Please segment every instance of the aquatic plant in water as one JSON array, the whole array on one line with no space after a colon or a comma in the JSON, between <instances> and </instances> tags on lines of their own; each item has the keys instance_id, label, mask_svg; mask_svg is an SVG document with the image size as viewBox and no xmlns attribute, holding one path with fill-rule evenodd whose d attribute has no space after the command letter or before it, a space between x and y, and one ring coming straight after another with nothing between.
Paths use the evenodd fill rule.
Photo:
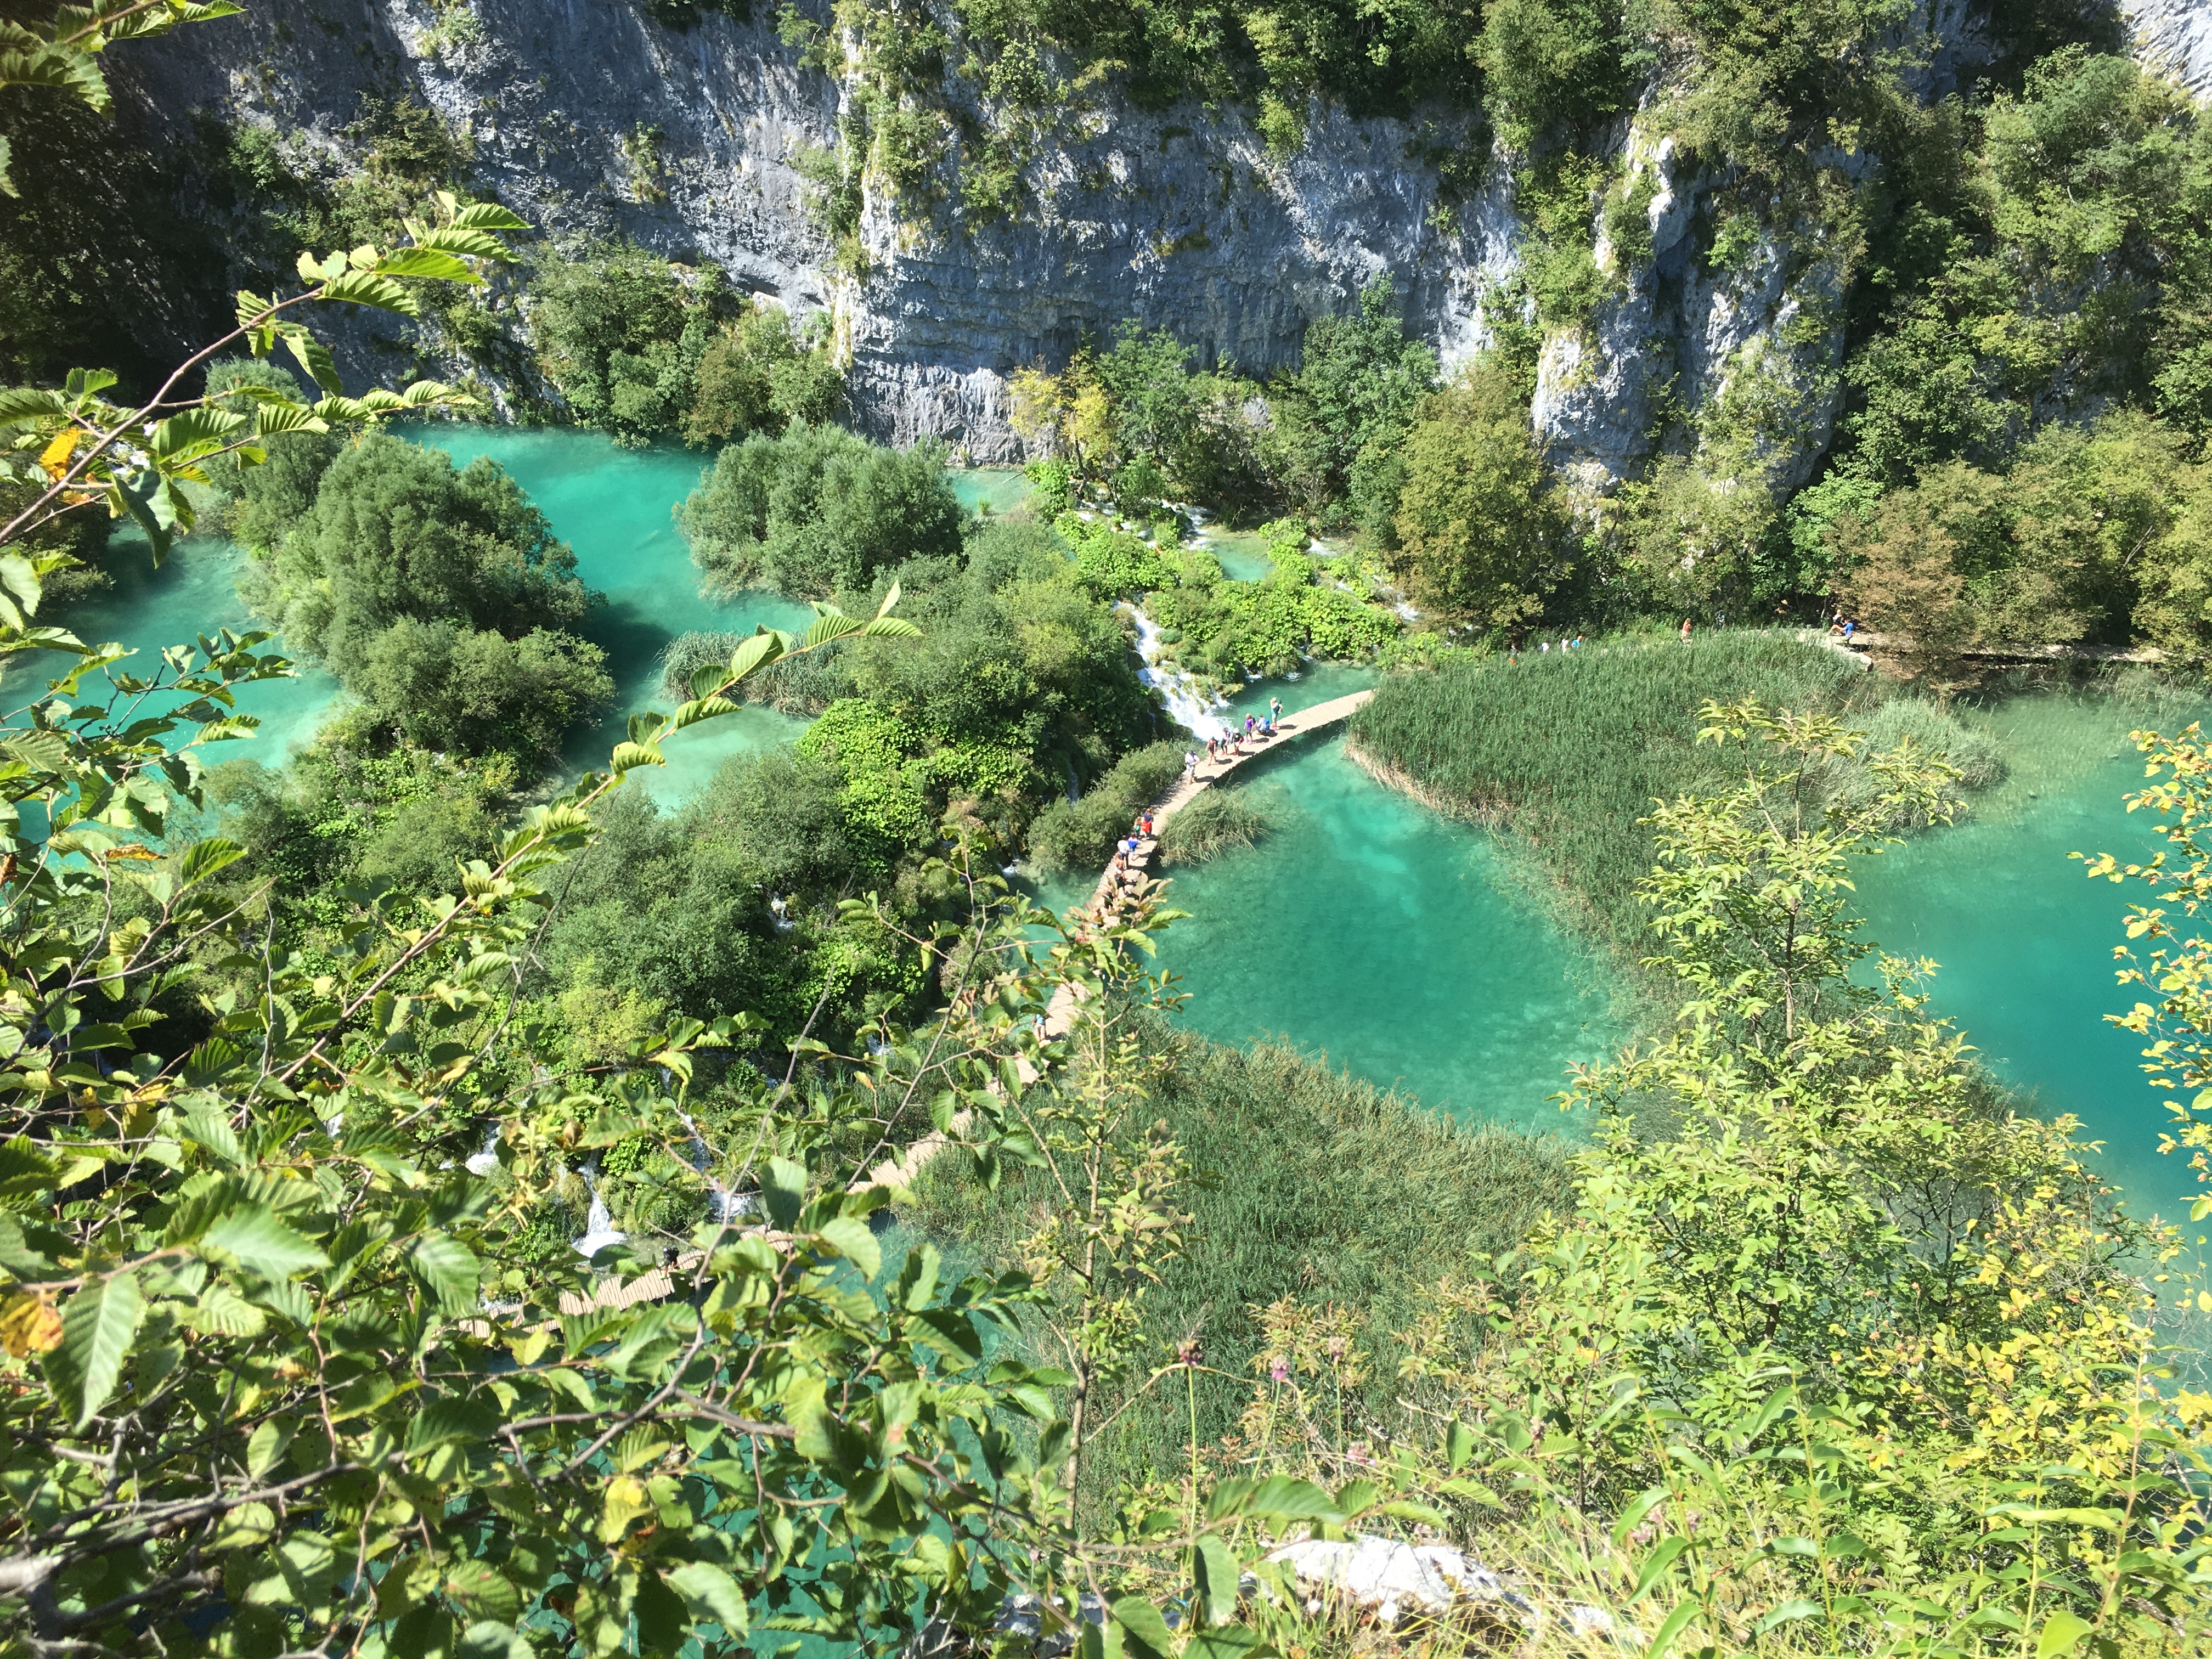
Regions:
<instances>
[{"instance_id":1,"label":"aquatic plant in water","mask_svg":"<svg viewBox=\"0 0 2212 1659\"><path fill-rule=\"evenodd\" d=\"M1252 847L1274 827L1272 818L1242 790L1218 787L1206 789L1175 813L1162 830L1159 846L1168 862L1203 862L1233 849Z\"/></svg>"}]
</instances>

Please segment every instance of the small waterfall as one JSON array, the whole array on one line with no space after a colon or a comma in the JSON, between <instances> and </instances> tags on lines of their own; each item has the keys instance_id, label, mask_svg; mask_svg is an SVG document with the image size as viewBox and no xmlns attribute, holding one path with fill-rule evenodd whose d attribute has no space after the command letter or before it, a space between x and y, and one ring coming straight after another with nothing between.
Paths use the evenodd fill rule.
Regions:
<instances>
[{"instance_id":1,"label":"small waterfall","mask_svg":"<svg viewBox=\"0 0 2212 1659\"><path fill-rule=\"evenodd\" d=\"M1137 606L1125 602L1121 607L1133 619L1138 630L1138 647L1145 665L1139 672L1140 682L1160 691L1172 716L1185 728L1200 738L1225 737L1230 729L1224 721L1207 711L1226 702L1204 690L1192 676L1162 662L1158 627Z\"/></svg>"},{"instance_id":2,"label":"small waterfall","mask_svg":"<svg viewBox=\"0 0 2212 1659\"><path fill-rule=\"evenodd\" d=\"M588 1260L602 1249L623 1242L627 1235L612 1228L611 1213L597 1188L595 1167L587 1166L581 1173L591 1198L585 1233L573 1241L573 1249Z\"/></svg>"},{"instance_id":3,"label":"small waterfall","mask_svg":"<svg viewBox=\"0 0 2212 1659\"><path fill-rule=\"evenodd\" d=\"M752 1206L748 1202L754 1195L732 1193L714 1172L712 1152L698 1130L695 1120L679 1110L678 1115L690 1134L685 1158L703 1178L709 1190L712 1218L720 1225L748 1213Z\"/></svg>"},{"instance_id":4,"label":"small waterfall","mask_svg":"<svg viewBox=\"0 0 2212 1659\"><path fill-rule=\"evenodd\" d=\"M497 1151L501 1137L501 1126L495 1122L489 1129L482 1149L464 1161L464 1167L472 1175L481 1177L487 1176L500 1166Z\"/></svg>"}]
</instances>

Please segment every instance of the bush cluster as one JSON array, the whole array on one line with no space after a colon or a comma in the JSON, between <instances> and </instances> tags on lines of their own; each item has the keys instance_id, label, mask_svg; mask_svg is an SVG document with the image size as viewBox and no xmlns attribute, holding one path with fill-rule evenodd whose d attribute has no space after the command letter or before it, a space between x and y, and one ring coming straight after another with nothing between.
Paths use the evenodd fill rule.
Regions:
<instances>
[{"instance_id":1,"label":"bush cluster","mask_svg":"<svg viewBox=\"0 0 2212 1659\"><path fill-rule=\"evenodd\" d=\"M594 600L574 574L574 556L511 478L487 458L458 469L444 453L374 431L343 444L304 434L276 441L270 462L243 473L232 526L257 556L241 581L241 592L302 657L325 664L378 720L427 747L478 754L501 749L540 760L553 753L570 725L605 703L614 690L600 649L574 633Z\"/></svg>"},{"instance_id":2,"label":"bush cluster","mask_svg":"<svg viewBox=\"0 0 2212 1659\"><path fill-rule=\"evenodd\" d=\"M679 525L710 591L726 593L759 586L809 597L868 586L880 570L908 559L951 556L959 551L963 512L945 476L941 452L930 446L902 452L877 445L838 427L797 422L780 436L757 434L722 450L707 478L680 508Z\"/></svg>"},{"instance_id":3,"label":"bush cluster","mask_svg":"<svg viewBox=\"0 0 2212 1659\"><path fill-rule=\"evenodd\" d=\"M1056 801L1039 814L1030 827L1028 845L1030 865L1041 875L1102 869L1112 856L1115 842L1128 833L1141 810L1157 802L1182 774L1187 744L1180 741L1158 743L1125 755L1085 793L1075 799Z\"/></svg>"},{"instance_id":4,"label":"bush cluster","mask_svg":"<svg viewBox=\"0 0 2212 1659\"><path fill-rule=\"evenodd\" d=\"M569 255L550 248L539 254L529 285L529 323L541 373L556 386L574 417L629 445L675 437L702 446L759 432L779 433L791 423L827 421L842 411L843 380L819 319L803 319L773 304L733 292L717 267L682 265L626 241L592 245Z\"/></svg>"}]
</instances>

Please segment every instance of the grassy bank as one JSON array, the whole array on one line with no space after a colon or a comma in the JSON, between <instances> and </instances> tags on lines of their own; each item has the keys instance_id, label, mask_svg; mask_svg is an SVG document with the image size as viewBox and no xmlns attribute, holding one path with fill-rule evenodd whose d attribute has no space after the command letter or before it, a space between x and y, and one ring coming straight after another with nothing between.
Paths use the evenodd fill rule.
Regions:
<instances>
[{"instance_id":1,"label":"grassy bank","mask_svg":"<svg viewBox=\"0 0 2212 1659\"><path fill-rule=\"evenodd\" d=\"M1565 883L1577 914L1601 935L1633 953L1643 921L1633 890L1652 866L1652 836L1639 824L1654 801L1700 787L1716 775L1717 752L1695 746L1698 709L1707 701L1756 697L1771 707L1873 708L1885 690L1841 655L1783 635L1743 631L1710 635L1686 647L1672 640L1593 645L1576 653L1523 658L1516 666L1497 659L1389 679L1350 723L1352 744L1379 774L1441 810L1492 824L1510 824L1545 868Z\"/></svg>"},{"instance_id":2,"label":"grassy bank","mask_svg":"<svg viewBox=\"0 0 2212 1659\"><path fill-rule=\"evenodd\" d=\"M1538 1214L1568 1204L1567 1142L1502 1130L1463 1128L1408 1100L1317 1064L1284 1045L1261 1043L1245 1052L1195 1037L1164 1021L1153 1033L1171 1062L1147 1109L1171 1127L1200 1179L1183 1200L1192 1217L1186 1249L1146 1303L1146 1351L1138 1358L1133 1383L1172 1358L1176 1343L1196 1335L1211 1369L1249 1380L1263 1338L1250 1310L1286 1298L1315 1309L1334 1304L1353 1314L1375 1358L1361 1412L1380 1419L1397 1394L1395 1333L1404 1328L1419 1289L1518 1245ZM1049 1201L1042 1179L1016 1171L993 1192L975 1182L955 1157L928 1165L907 1219L948 1244L996 1261L1011 1261L1041 1223ZM1186 1462L1189 1402L1179 1379L1167 1397L1150 1396L1125 1411L1098 1445L1101 1486L1179 1470ZM1232 1430L1249 1390L1224 1377L1200 1376L1196 1398L1200 1439L1211 1443Z\"/></svg>"}]
</instances>

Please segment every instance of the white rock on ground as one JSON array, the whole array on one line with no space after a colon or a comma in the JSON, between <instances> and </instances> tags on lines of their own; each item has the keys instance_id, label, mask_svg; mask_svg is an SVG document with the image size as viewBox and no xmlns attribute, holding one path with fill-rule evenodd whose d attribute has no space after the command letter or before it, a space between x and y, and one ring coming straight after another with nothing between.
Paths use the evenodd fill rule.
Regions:
<instances>
[{"instance_id":1,"label":"white rock on ground","mask_svg":"<svg viewBox=\"0 0 2212 1659\"><path fill-rule=\"evenodd\" d=\"M1394 1623L1402 1611L1442 1613L1459 1601L1503 1601L1526 1608L1491 1570L1457 1549L1439 1546L1417 1546L1372 1535L1357 1534L1346 1540L1299 1540L1278 1548L1267 1559L1290 1566L1297 1582L1316 1590L1333 1592L1374 1610L1384 1623Z\"/></svg>"}]
</instances>

